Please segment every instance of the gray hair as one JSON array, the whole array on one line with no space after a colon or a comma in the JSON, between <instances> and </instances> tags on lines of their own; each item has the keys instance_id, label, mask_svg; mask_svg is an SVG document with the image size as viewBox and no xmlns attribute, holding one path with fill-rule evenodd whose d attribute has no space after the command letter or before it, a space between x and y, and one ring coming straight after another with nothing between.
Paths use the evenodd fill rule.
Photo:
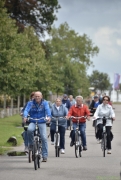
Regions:
<instances>
[{"instance_id":1,"label":"gray hair","mask_svg":"<svg viewBox=\"0 0 121 180\"><path fill-rule=\"evenodd\" d=\"M78 96L77 95L75 99L77 100L77 98L81 98L82 101L83 99L83 97L79 95Z\"/></svg>"}]
</instances>

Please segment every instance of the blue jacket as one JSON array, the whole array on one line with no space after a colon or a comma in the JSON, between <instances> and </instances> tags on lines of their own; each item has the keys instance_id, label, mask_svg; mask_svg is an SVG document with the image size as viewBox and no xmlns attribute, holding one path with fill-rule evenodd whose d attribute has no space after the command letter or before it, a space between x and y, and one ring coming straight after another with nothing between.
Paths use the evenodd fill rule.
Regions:
<instances>
[{"instance_id":1,"label":"blue jacket","mask_svg":"<svg viewBox=\"0 0 121 180\"><path fill-rule=\"evenodd\" d=\"M65 107L69 110L71 106L71 104L69 100L67 99L68 100L62 99L62 104L66 106Z\"/></svg>"},{"instance_id":2,"label":"blue jacket","mask_svg":"<svg viewBox=\"0 0 121 180\"><path fill-rule=\"evenodd\" d=\"M29 113L30 118L30 122L36 123L34 122L36 122L35 120L31 120L31 118L38 119L44 117L49 116L47 117L51 117L51 112L47 101L45 100L43 100L39 103L41 104L37 104L35 100L31 101L28 102L26 107L24 111L24 116L26 119ZM45 122L44 118L40 120L38 120L38 123L45 123Z\"/></svg>"},{"instance_id":3,"label":"blue jacket","mask_svg":"<svg viewBox=\"0 0 121 180\"><path fill-rule=\"evenodd\" d=\"M67 115L68 113L68 111L66 107L62 104L60 105L59 110L57 108L55 103L52 107L51 111L51 115L56 117L63 117ZM67 120L64 118L62 118L64 119L60 118L58 124L59 122L59 126L61 126L66 127L67 125ZM53 117L51 120L51 124L56 124L56 121Z\"/></svg>"}]
</instances>

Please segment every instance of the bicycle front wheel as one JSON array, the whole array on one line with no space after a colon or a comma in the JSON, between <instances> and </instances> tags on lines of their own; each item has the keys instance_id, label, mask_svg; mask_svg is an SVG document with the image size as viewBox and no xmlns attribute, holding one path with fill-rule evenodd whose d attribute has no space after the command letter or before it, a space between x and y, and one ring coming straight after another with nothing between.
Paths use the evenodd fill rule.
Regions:
<instances>
[{"instance_id":1,"label":"bicycle front wheel","mask_svg":"<svg viewBox=\"0 0 121 180\"><path fill-rule=\"evenodd\" d=\"M105 157L106 145L106 134L103 134L103 157Z\"/></svg>"},{"instance_id":2,"label":"bicycle front wheel","mask_svg":"<svg viewBox=\"0 0 121 180\"><path fill-rule=\"evenodd\" d=\"M55 137L55 156L58 157L60 156L60 149L58 145L60 143L58 142L59 140L58 134L56 134Z\"/></svg>"},{"instance_id":3,"label":"bicycle front wheel","mask_svg":"<svg viewBox=\"0 0 121 180\"><path fill-rule=\"evenodd\" d=\"M79 156L79 152L80 154L79 149L79 136L78 132L75 132L75 155L77 159Z\"/></svg>"},{"instance_id":4,"label":"bicycle front wheel","mask_svg":"<svg viewBox=\"0 0 121 180\"><path fill-rule=\"evenodd\" d=\"M38 159L37 152L37 144L35 140L34 142L33 147L33 151L34 165L34 169L37 170Z\"/></svg>"}]
</instances>

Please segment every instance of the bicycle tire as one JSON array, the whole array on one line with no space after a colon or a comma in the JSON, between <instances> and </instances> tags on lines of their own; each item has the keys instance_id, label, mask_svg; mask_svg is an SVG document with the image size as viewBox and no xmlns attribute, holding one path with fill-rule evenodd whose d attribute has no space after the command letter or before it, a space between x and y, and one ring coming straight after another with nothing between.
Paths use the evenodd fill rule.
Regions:
<instances>
[{"instance_id":1,"label":"bicycle tire","mask_svg":"<svg viewBox=\"0 0 121 180\"><path fill-rule=\"evenodd\" d=\"M34 164L34 169L37 170L37 169L38 165L37 167L38 161L38 156L36 155L37 149L37 145L36 141L34 141L33 146L33 150Z\"/></svg>"},{"instance_id":2,"label":"bicycle tire","mask_svg":"<svg viewBox=\"0 0 121 180\"><path fill-rule=\"evenodd\" d=\"M37 160L38 168L40 168L41 160L41 149L39 141L38 143L38 155L36 156L38 156Z\"/></svg>"},{"instance_id":3,"label":"bicycle tire","mask_svg":"<svg viewBox=\"0 0 121 180\"><path fill-rule=\"evenodd\" d=\"M28 155L28 162L31 163L32 161L32 151L29 150Z\"/></svg>"},{"instance_id":4,"label":"bicycle tire","mask_svg":"<svg viewBox=\"0 0 121 180\"><path fill-rule=\"evenodd\" d=\"M79 156L79 136L78 132L75 132L75 155L77 159Z\"/></svg>"},{"instance_id":5,"label":"bicycle tire","mask_svg":"<svg viewBox=\"0 0 121 180\"><path fill-rule=\"evenodd\" d=\"M103 134L103 157L105 157L106 144L106 134Z\"/></svg>"},{"instance_id":6,"label":"bicycle tire","mask_svg":"<svg viewBox=\"0 0 121 180\"><path fill-rule=\"evenodd\" d=\"M82 152L82 146L80 144L79 149L79 156L82 157L81 150Z\"/></svg>"},{"instance_id":7,"label":"bicycle tire","mask_svg":"<svg viewBox=\"0 0 121 180\"><path fill-rule=\"evenodd\" d=\"M58 134L54 135L56 136L55 139L55 156L58 157Z\"/></svg>"}]
</instances>

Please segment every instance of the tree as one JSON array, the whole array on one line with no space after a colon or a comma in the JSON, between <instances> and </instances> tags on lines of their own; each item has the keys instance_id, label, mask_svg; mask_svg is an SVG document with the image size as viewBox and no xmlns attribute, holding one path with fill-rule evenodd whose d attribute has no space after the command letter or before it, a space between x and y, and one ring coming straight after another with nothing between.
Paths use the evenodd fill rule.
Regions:
<instances>
[{"instance_id":1,"label":"tree","mask_svg":"<svg viewBox=\"0 0 121 180\"><path fill-rule=\"evenodd\" d=\"M60 25L58 29L54 27L52 29L50 33L50 37L45 43L45 49L47 61L50 63L50 67L52 68L53 76L52 74L53 78L51 79L55 80L55 84L58 84L62 91L62 88L66 93L70 94L77 95L78 91L78 89L81 89L85 97L89 92L88 90L89 84L88 79L86 73L87 68L92 65L90 58L91 57L98 54L99 50L97 46L94 46L91 40L85 34L81 36L73 30L69 28L68 24L66 23L65 23Z\"/></svg>"},{"instance_id":2,"label":"tree","mask_svg":"<svg viewBox=\"0 0 121 180\"><path fill-rule=\"evenodd\" d=\"M98 89L102 91L103 91L108 89L110 85L110 79L107 73L102 73L97 70L94 70L92 73L91 77L90 75L89 78L90 86L94 87L96 91Z\"/></svg>"},{"instance_id":3,"label":"tree","mask_svg":"<svg viewBox=\"0 0 121 180\"><path fill-rule=\"evenodd\" d=\"M58 4L58 0L20 0L5 0L5 7L7 8L8 12L10 15L10 17L16 20L17 24L19 27L19 32L22 32L25 26L33 26L37 34L50 30L51 26L56 18L55 14L53 13L56 11L60 8L60 5Z\"/></svg>"}]
</instances>

